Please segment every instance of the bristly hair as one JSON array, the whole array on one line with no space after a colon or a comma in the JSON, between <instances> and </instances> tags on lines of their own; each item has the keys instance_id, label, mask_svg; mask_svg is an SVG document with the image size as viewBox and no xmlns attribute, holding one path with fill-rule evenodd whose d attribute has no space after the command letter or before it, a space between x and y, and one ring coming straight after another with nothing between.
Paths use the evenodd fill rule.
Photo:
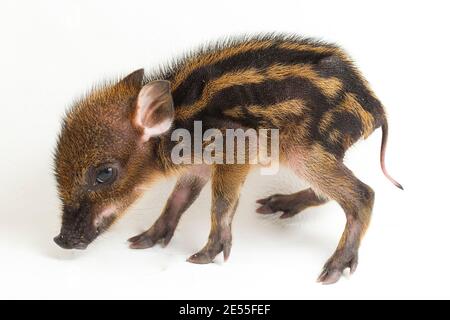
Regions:
<instances>
[{"instance_id":1,"label":"bristly hair","mask_svg":"<svg viewBox=\"0 0 450 320\"><path fill-rule=\"evenodd\" d=\"M160 79L171 80L185 64L200 56L213 53L229 47L238 46L247 42L271 41L275 45L285 42L290 42L314 46L326 46L331 48L340 49L338 45L317 38L305 37L293 33L289 33L269 32L271 33L253 34L247 34L228 36L223 36L205 43L199 45L189 50L177 57L173 58L168 62L164 63L152 71L146 73L144 80L144 83Z\"/></svg>"},{"instance_id":2,"label":"bristly hair","mask_svg":"<svg viewBox=\"0 0 450 320\"><path fill-rule=\"evenodd\" d=\"M323 46L331 48L340 49L340 47L335 44L315 38L305 37L292 33L283 33L271 32L273 33L251 34L246 34L230 36L223 36L200 45L186 51L179 56L173 58L166 62L147 71L144 76L144 84L156 80L171 80L181 69L185 64L190 62L200 56L210 54L225 49L225 48L238 46L247 42L258 42L267 41L272 42L274 46L284 42L290 42L318 47ZM70 107L65 114L64 118L70 115L75 108L81 103L85 101L89 98L95 97L108 98L107 96L100 97L103 95L117 94L118 93L107 89L115 86L126 74L122 74L114 77L101 80L97 82L88 90L85 93L74 99Z\"/></svg>"},{"instance_id":3,"label":"bristly hair","mask_svg":"<svg viewBox=\"0 0 450 320\"><path fill-rule=\"evenodd\" d=\"M252 34L247 34L228 36L223 36L205 43L201 44L166 62L147 71L144 76L143 84L156 80L171 80L182 68L186 64L200 56L210 54L225 49L225 48L238 46L247 42L258 42L267 41L271 42L275 45L285 42L290 42L314 46L325 46L331 48L339 49L338 45L315 38L305 37L292 33L286 33L270 32L272 33ZM73 100L70 107L66 111L63 118L67 119L79 105L91 98L98 98L102 99L117 98L117 91L113 90L107 90L114 87L126 74L116 76L101 80L97 82L88 90Z\"/></svg>"}]
</instances>

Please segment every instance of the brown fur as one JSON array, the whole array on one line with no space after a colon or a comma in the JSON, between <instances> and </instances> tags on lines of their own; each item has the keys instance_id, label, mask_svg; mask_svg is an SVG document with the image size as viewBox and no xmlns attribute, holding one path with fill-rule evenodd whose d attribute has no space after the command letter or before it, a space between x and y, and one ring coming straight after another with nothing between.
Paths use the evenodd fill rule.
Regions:
<instances>
[{"instance_id":1,"label":"brown fur","mask_svg":"<svg viewBox=\"0 0 450 320\"><path fill-rule=\"evenodd\" d=\"M302 65L290 66L274 64L268 68L263 70L252 69L244 70L228 73L217 79L207 83L203 91L201 98L192 105L182 106L177 110L177 118L184 120L189 118L206 106L215 93L232 86L240 85L261 83L268 80L282 80L291 77L300 77L308 79L323 91L327 97L333 98L342 88L342 84L340 80L334 77L328 78L320 77L309 65Z\"/></svg>"},{"instance_id":2,"label":"brown fur","mask_svg":"<svg viewBox=\"0 0 450 320\"><path fill-rule=\"evenodd\" d=\"M173 81L173 90L177 89L180 84L186 79L189 74L203 66L210 65L222 60L226 58L237 54L259 49L267 48L272 45L272 41L260 41L256 40L242 43L228 47L223 48L223 50L214 51L201 55L199 55L192 59L187 63L184 64L177 73Z\"/></svg>"},{"instance_id":3,"label":"brown fur","mask_svg":"<svg viewBox=\"0 0 450 320\"><path fill-rule=\"evenodd\" d=\"M336 200L345 212L347 223L336 251L325 265L319 281L329 284L337 281L345 268L355 270L358 259L358 248L369 223L374 200L374 191L355 177L343 163L344 152L360 138L366 138L379 126L383 131L381 159L383 173L399 187L402 187L385 172L384 158L387 136L387 122L383 107L346 53L335 45L294 37L275 36L271 35L228 42L191 54L164 72L144 78L143 70L137 70L117 83L111 83L97 88L76 103L65 118L55 154L55 169L59 194L63 204L63 221L60 235L54 240L65 248L83 248L103 231L139 197L146 185L159 178L171 175L180 176L160 217L153 226L143 233L130 239L132 248L148 248L159 242L168 244L182 215L197 197L207 181L212 180L211 232L204 248L189 258L190 263L209 263L221 252L228 258L231 248L231 223L238 204L240 190L250 169L250 165L175 165L169 157L175 142L171 141L170 134L175 128L186 128L192 132L193 120L203 120L204 129L217 128L223 132L228 128L256 129L263 128L280 128L280 160L300 177L310 183L311 188L289 195L274 195L258 201L261 206L257 211L264 214L282 211L282 218L290 217L309 207L323 204L329 199ZM117 176L111 176L113 180L105 183L97 178L105 167Z\"/></svg>"}]
</instances>

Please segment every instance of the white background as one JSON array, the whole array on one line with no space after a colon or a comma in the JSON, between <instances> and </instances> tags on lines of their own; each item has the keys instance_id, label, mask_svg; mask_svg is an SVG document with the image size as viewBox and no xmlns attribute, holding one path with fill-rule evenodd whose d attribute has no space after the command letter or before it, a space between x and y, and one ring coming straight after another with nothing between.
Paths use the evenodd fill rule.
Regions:
<instances>
[{"instance_id":1,"label":"white background","mask_svg":"<svg viewBox=\"0 0 450 320\"><path fill-rule=\"evenodd\" d=\"M88 1L2 1L0 5L0 122L0 298L203 298L246 299L269 298L449 298L449 269L450 211L445 203L448 198L449 78L448 1L241 1ZM273 193L298 191L303 185L287 170L274 177L260 177L257 170L246 182L234 223L234 239L231 257L225 265L220 256L214 265L192 265L184 260L203 246L209 231L210 185L185 215L170 245L139 251L129 250L125 240L149 227L159 214L175 180L157 184L113 228L84 251L63 251L51 241L59 230L60 209L52 173L52 152L63 113L72 100L96 82L144 67L148 70L197 45L222 36L261 31L288 31L337 42L350 52L386 107L390 118L390 136L387 153L387 169L406 187L403 193L385 179L379 167L380 130L348 151L346 162L359 178L373 187L376 197L373 219L360 251L360 264L356 273L332 286L323 286L314 282L323 264L334 251L345 223L344 214L335 203L308 210L300 217L282 222L274 218L263 218L255 213L255 200Z\"/></svg>"}]
</instances>

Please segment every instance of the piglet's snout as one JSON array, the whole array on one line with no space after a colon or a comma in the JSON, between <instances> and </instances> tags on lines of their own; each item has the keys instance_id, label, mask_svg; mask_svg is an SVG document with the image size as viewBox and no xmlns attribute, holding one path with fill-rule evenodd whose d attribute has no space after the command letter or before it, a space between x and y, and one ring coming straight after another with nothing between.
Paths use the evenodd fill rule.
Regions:
<instances>
[{"instance_id":1,"label":"piglet's snout","mask_svg":"<svg viewBox=\"0 0 450 320\"><path fill-rule=\"evenodd\" d=\"M81 250L86 249L86 248L88 244L76 239L72 239L68 237L61 234L55 237L54 236L54 241L56 244L62 248L67 249L77 249Z\"/></svg>"}]
</instances>

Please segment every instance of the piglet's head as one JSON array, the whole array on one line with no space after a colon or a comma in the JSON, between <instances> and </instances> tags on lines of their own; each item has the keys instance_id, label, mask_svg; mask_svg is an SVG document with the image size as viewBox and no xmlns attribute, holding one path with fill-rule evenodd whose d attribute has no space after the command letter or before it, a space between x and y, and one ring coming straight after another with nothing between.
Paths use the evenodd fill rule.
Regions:
<instances>
[{"instance_id":1,"label":"piglet's head","mask_svg":"<svg viewBox=\"0 0 450 320\"><path fill-rule=\"evenodd\" d=\"M94 90L76 103L65 116L55 152L54 165L58 190L62 203L62 224L60 234L54 238L55 242L64 249L83 249L112 224L130 205L140 194L143 186L161 173L162 166L157 155L156 142L159 136L167 133L171 127L174 116L173 102L169 82L161 80L153 81L144 84L144 71L140 69L132 73L120 81Z\"/></svg>"}]
</instances>

